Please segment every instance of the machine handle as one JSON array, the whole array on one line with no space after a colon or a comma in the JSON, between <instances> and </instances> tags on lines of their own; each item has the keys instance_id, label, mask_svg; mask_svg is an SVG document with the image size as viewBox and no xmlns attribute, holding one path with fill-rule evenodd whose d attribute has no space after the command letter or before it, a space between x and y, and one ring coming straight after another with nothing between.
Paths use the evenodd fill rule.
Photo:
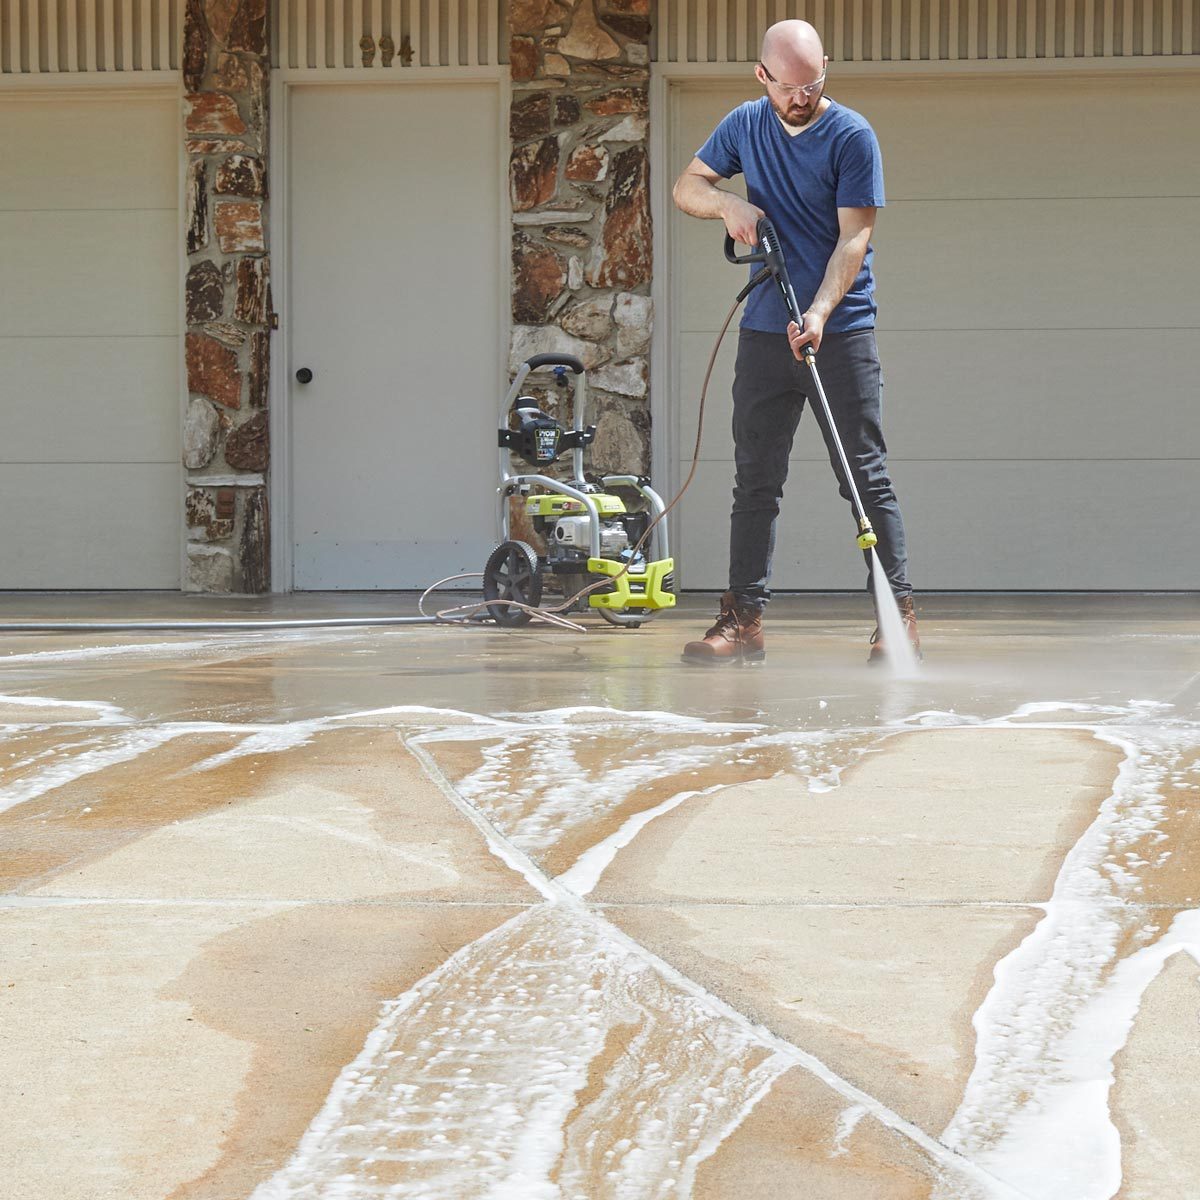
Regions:
<instances>
[{"instance_id":1,"label":"machine handle","mask_svg":"<svg viewBox=\"0 0 1200 1200\"><path fill-rule=\"evenodd\" d=\"M531 372L545 366L562 366L568 368L575 374L582 374L585 369L580 359L574 356L560 353L542 353L525 360Z\"/></svg>"},{"instance_id":2,"label":"machine handle","mask_svg":"<svg viewBox=\"0 0 1200 1200\"><path fill-rule=\"evenodd\" d=\"M736 242L730 234L726 231L724 247L725 257L729 262L737 264L747 264L769 261L769 247L778 245L778 240L769 218L764 216L758 220L756 228L756 243L757 249L748 254L740 256L735 253Z\"/></svg>"}]
</instances>

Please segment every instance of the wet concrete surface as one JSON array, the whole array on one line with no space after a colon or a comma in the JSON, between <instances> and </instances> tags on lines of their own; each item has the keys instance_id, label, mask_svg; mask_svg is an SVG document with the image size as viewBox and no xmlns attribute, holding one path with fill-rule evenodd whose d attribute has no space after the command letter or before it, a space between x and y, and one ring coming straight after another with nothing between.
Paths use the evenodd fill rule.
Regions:
<instances>
[{"instance_id":1,"label":"wet concrete surface","mask_svg":"<svg viewBox=\"0 0 1200 1200\"><path fill-rule=\"evenodd\" d=\"M713 671L680 663L679 646L707 625L713 598L686 597L680 611L630 632L587 620L588 632L435 627L171 634L0 634L0 1064L14 1117L0 1124L0 1175L20 1198L517 1198L527 1200L772 1197L1090 1200L1193 1194L1200 1017L1200 599L1178 596L931 596L918 602L927 661L914 681L865 666L870 607L864 597L779 597L768 614L766 664ZM0 621L411 614L415 598L383 594L219 600L168 595L0 596Z\"/></svg>"}]
</instances>

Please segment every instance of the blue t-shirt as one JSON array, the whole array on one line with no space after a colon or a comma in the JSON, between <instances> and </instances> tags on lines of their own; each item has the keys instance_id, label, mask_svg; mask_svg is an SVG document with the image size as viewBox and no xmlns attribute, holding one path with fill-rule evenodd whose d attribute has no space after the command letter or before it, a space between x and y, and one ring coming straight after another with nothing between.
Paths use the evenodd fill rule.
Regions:
<instances>
[{"instance_id":1,"label":"blue t-shirt","mask_svg":"<svg viewBox=\"0 0 1200 1200\"><path fill-rule=\"evenodd\" d=\"M802 311L807 310L818 291L839 236L838 207L882 207L885 203L881 154L875 134L863 116L832 101L820 119L797 136L788 135L765 96L730 111L695 155L724 179L743 173L749 201L767 213L780 239L792 283ZM873 249L869 247L855 282L825 324L829 333L874 328L876 309L872 268ZM789 317L779 288L771 281L755 289L747 300L741 327L770 332L785 332Z\"/></svg>"}]
</instances>

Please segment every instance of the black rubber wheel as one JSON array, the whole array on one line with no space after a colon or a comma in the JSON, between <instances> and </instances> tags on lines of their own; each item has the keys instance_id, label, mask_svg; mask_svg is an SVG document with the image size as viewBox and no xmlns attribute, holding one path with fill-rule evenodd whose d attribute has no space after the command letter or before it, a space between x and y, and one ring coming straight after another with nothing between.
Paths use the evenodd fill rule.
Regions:
<instances>
[{"instance_id":1,"label":"black rubber wheel","mask_svg":"<svg viewBox=\"0 0 1200 1200\"><path fill-rule=\"evenodd\" d=\"M491 603L495 601L510 601L533 607L538 607L542 596L542 576L536 552L528 544L518 541L506 541L497 546L488 559L484 569L483 596L488 603L488 612L499 626L514 627L526 624L533 618L529 612L505 603Z\"/></svg>"}]
</instances>

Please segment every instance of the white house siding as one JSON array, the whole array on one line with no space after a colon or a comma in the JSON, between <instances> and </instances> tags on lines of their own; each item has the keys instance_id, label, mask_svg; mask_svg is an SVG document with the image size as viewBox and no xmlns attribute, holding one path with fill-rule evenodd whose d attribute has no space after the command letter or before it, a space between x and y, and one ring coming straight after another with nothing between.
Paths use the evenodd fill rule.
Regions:
<instances>
[{"instance_id":1,"label":"white house siding","mask_svg":"<svg viewBox=\"0 0 1200 1200\"><path fill-rule=\"evenodd\" d=\"M1188 518L1200 478L1200 411L1195 403L1194 361L1200 326L1200 245L1184 233L1200 222L1200 139L1194 119L1200 87L1194 75L1012 76L989 73L913 79L870 79L843 74L831 63L829 94L870 117L883 146L889 202L875 235L887 436L893 473L907 520L913 577L918 587L976 589L1192 588L1200 585L1200 542ZM782 588L858 587L864 572L813 421L797 437L777 548L775 583ZM680 471L690 450L699 386L711 341L742 277L722 260L720 230L672 213L672 324ZM722 588L732 465L728 394L736 335L731 333L712 385L703 464L681 516L681 557L688 587ZM749 79L711 84L690 80L672 90L671 173L684 164L720 116L756 90Z\"/></svg>"},{"instance_id":2,"label":"white house siding","mask_svg":"<svg viewBox=\"0 0 1200 1200\"><path fill-rule=\"evenodd\" d=\"M181 513L178 175L180 156L178 100L174 91L121 93L74 88L62 91L0 90L0 281L0 398L4 435L0 442L0 511L5 515L1 588L171 588L179 586Z\"/></svg>"}]
</instances>

